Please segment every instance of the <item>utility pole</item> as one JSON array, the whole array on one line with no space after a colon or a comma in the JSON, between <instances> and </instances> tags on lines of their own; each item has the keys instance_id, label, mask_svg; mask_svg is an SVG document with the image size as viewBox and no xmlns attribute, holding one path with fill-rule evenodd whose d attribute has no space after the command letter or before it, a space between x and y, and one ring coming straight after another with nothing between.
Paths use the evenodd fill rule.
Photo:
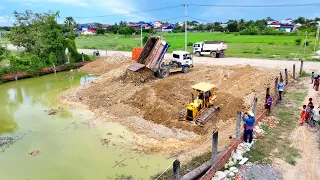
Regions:
<instances>
[{"instance_id":1,"label":"utility pole","mask_svg":"<svg viewBox=\"0 0 320 180\"><path fill-rule=\"evenodd\" d=\"M0 31L0 44L4 43L3 42L2 37L2 33Z\"/></svg>"},{"instance_id":2,"label":"utility pole","mask_svg":"<svg viewBox=\"0 0 320 180\"><path fill-rule=\"evenodd\" d=\"M306 46L308 34L308 32L306 32L306 35L304 47L304 54L303 58L305 59Z\"/></svg>"},{"instance_id":3,"label":"utility pole","mask_svg":"<svg viewBox=\"0 0 320 180\"><path fill-rule=\"evenodd\" d=\"M141 25L141 47L143 47L143 43L142 32L142 23Z\"/></svg>"},{"instance_id":4,"label":"utility pole","mask_svg":"<svg viewBox=\"0 0 320 180\"><path fill-rule=\"evenodd\" d=\"M185 10L185 51L187 51L187 9L188 5L186 4L184 4Z\"/></svg>"},{"instance_id":5,"label":"utility pole","mask_svg":"<svg viewBox=\"0 0 320 180\"><path fill-rule=\"evenodd\" d=\"M314 48L314 52L316 52L316 46L318 42L319 38L319 34L320 24L320 22L317 27L316 41L315 42Z\"/></svg>"}]
</instances>

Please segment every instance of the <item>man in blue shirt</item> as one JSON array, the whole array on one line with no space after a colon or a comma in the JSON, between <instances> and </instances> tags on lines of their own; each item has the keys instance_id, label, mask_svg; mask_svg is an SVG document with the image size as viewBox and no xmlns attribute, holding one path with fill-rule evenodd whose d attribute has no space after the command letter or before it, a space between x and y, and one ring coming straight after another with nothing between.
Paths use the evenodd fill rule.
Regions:
<instances>
[{"instance_id":1,"label":"man in blue shirt","mask_svg":"<svg viewBox=\"0 0 320 180\"><path fill-rule=\"evenodd\" d=\"M244 127L245 127L244 136L244 140L247 144L248 135L249 137L249 143L252 143L253 135L254 121L255 123L254 113L252 112L246 112L242 117L242 118L245 123ZM245 115L249 116L246 119Z\"/></svg>"},{"instance_id":2,"label":"man in blue shirt","mask_svg":"<svg viewBox=\"0 0 320 180\"><path fill-rule=\"evenodd\" d=\"M283 79L281 79L279 84L278 85L279 101L280 100L281 102L282 98L282 94L284 90L285 85L283 81Z\"/></svg>"}]
</instances>

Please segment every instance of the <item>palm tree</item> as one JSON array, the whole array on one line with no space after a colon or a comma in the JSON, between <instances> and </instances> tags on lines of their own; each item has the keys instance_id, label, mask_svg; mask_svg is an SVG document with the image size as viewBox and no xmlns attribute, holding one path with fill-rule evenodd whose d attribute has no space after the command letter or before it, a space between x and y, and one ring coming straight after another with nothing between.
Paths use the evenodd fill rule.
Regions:
<instances>
[{"instance_id":1,"label":"palm tree","mask_svg":"<svg viewBox=\"0 0 320 180\"><path fill-rule=\"evenodd\" d=\"M68 29L73 28L76 24L75 19L74 21L73 17L69 16L71 17L66 17L65 21L64 22L66 27L68 27Z\"/></svg>"}]
</instances>

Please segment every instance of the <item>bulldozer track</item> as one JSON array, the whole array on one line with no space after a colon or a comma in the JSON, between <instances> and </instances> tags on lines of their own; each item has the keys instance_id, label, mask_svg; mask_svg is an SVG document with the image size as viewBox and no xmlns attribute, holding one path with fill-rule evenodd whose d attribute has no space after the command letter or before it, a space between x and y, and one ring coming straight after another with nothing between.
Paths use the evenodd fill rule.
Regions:
<instances>
[{"instance_id":1,"label":"bulldozer track","mask_svg":"<svg viewBox=\"0 0 320 180\"><path fill-rule=\"evenodd\" d=\"M196 122L198 124L202 126L208 122L208 121L213 119L215 113L214 113L216 110L216 108L211 107L209 108L208 108L205 110L197 117Z\"/></svg>"}]
</instances>

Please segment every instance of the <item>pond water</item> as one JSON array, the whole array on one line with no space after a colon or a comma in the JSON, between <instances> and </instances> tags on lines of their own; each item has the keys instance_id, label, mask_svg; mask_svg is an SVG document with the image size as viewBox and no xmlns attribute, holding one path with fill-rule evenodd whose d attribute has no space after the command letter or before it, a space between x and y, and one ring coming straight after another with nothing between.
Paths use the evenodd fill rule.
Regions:
<instances>
[{"instance_id":1,"label":"pond water","mask_svg":"<svg viewBox=\"0 0 320 180\"><path fill-rule=\"evenodd\" d=\"M97 77L78 72L61 72L63 73L52 74L35 78L25 79L0 85L0 138L8 137L12 137L16 140L11 146L4 146L0 148L0 179L7 180L65 180L77 180L88 179L92 180L109 179L137 179L150 179L151 176L166 169L172 160L162 156L148 155L142 155L128 150L133 140L128 130L123 126L116 123L108 122L101 122L91 126L83 123L93 117L92 113L83 109L71 109L58 103L56 99L64 93L70 92L72 88L92 80ZM58 113L54 115L48 115L47 110L60 108ZM33 156L28 153L39 150L38 156ZM103 137L107 140L104 144L100 141Z\"/></svg>"}]
</instances>

